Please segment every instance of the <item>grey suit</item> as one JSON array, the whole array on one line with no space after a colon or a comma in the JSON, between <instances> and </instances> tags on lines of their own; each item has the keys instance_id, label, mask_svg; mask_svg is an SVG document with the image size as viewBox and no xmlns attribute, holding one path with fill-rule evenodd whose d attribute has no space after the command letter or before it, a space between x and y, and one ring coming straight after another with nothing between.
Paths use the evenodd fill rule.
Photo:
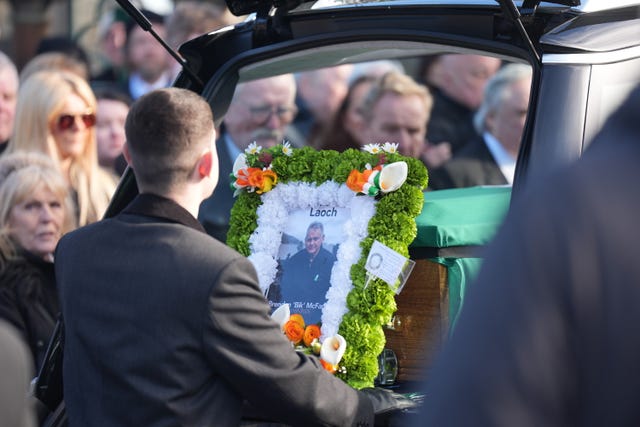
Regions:
<instances>
[{"instance_id":1,"label":"grey suit","mask_svg":"<svg viewBox=\"0 0 640 427\"><path fill-rule=\"evenodd\" d=\"M73 231L60 241L56 256L56 270L66 328L64 367L65 401L71 426L230 426L239 424L243 397L271 417L293 425L371 425L373 416L372 404L366 397L322 369L317 360L295 352L276 324L269 318L269 308L257 284L256 272L248 260L206 234L196 219L174 202L154 195L141 194L119 216Z\"/></svg>"},{"instance_id":2,"label":"grey suit","mask_svg":"<svg viewBox=\"0 0 640 427\"><path fill-rule=\"evenodd\" d=\"M430 175L429 180L429 188L436 190L438 189L470 187L480 185L503 185L508 184L508 182L495 161L482 137L477 137L464 146L451 160L438 169L433 171Z\"/></svg>"}]
</instances>

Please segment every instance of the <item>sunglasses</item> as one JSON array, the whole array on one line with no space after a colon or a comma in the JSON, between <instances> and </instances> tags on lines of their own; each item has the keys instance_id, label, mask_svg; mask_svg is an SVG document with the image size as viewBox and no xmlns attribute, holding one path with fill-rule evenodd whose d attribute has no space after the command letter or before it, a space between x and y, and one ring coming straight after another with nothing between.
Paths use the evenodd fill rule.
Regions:
<instances>
[{"instance_id":1,"label":"sunglasses","mask_svg":"<svg viewBox=\"0 0 640 427\"><path fill-rule=\"evenodd\" d=\"M57 121L57 126L59 130L63 131L71 129L74 125L76 121L76 118L80 118L80 119L86 128L92 128L96 123L96 118L95 114L91 113L87 113L83 114L76 115L66 114L60 115Z\"/></svg>"}]
</instances>

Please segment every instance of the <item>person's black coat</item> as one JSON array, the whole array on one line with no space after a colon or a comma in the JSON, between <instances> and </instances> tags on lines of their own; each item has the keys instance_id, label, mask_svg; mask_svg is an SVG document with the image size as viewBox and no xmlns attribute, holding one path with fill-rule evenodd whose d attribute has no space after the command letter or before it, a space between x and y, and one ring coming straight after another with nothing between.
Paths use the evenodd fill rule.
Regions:
<instances>
[{"instance_id":1,"label":"person's black coat","mask_svg":"<svg viewBox=\"0 0 640 427\"><path fill-rule=\"evenodd\" d=\"M35 365L35 373L40 367L59 313L59 307L53 263L47 262L27 252L22 252L18 257L7 260L4 267L0 272L0 317L6 320L16 327L30 348Z\"/></svg>"},{"instance_id":2,"label":"person's black coat","mask_svg":"<svg viewBox=\"0 0 640 427\"><path fill-rule=\"evenodd\" d=\"M454 331L436 365L431 367L424 407L414 426L637 426L640 419L638 361L640 357L640 340L636 339L640 320L640 263L638 258L640 193L637 184L639 180L640 87L611 118L602 132L574 165L544 178L531 180L523 193L515 194L511 210L489 249L477 280L471 284Z\"/></svg>"},{"instance_id":3,"label":"person's black coat","mask_svg":"<svg viewBox=\"0 0 640 427\"><path fill-rule=\"evenodd\" d=\"M463 148L448 162L441 167L431 172L429 178L429 188L436 190L441 189L470 187L480 185L506 185L508 182L489 150L482 137L478 136L471 141Z\"/></svg>"},{"instance_id":4,"label":"person's black coat","mask_svg":"<svg viewBox=\"0 0 640 427\"><path fill-rule=\"evenodd\" d=\"M434 101L433 106L427 127L427 138L431 143L436 144L443 142L447 142L451 144L452 153L455 154L469 142L478 135L473 125L473 119L474 111L461 104L449 97L440 90L430 86Z\"/></svg>"}]
</instances>

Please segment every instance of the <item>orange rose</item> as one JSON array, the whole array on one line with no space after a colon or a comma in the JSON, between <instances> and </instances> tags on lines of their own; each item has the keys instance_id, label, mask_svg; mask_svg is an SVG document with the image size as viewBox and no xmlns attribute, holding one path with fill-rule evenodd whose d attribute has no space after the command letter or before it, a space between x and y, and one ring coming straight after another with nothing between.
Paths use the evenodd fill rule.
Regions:
<instances>
[{"instance_id":1,"label":"orange rose","mask_svg":"<svg viewBox=\"0 0 640 427\"><path fill-rule=\"evenodd\" d=\"M298 313L294 313L293 315L292 313L289 319L290 320L297 322L303 329L305 328L305 324L304 319L302 315Z\"/></svg>"},{"instance_id":2,"label":"orange rose","mask_svg":"<svg viewBox=\"0 0 640 427\"><path fill-rule=\"evenodd\" d=\"M304 333L304 327L300 325L297 321L291 319L286 322L283 329L287 338L291 341L296 345L302 341Z\"/></svg>"},{"instance_id":3,"label":"orange rose","mask_svg":"<svg viewBox=\"0 0 640 427\"><path fill-rule=\"evenodd\" d=\"M275 172L271 170L266 170L262 172L262 182L257 192L259 194L270 191L277 182L277 176Z\"/></svg>"},{"instance_id":4,"label":"orange rose","mask_svg":"<svg viewBox=\"0 0 640 427\"><path fill-rule=\"evenodd\" d=\"M248 181L249 185L256 188L261 188L263 184L263 172L261 169L257 168L249 168L248 171L249 172Z\"/></svg>"},{"instance_id":5,"label":"orange rose","mask_svg":"<svg viewBox=\"0 0 640 427\"><path fill-rule=\"evenodd\" d=\"M362 183L360 179L361 173L357 170L353 169L350 173L348 177L346 182L346 186L350 189L355 192L359 192L362 188Z\"/></svg>"},{"instance_id":6,"label":"orange rose","mask_svg":"<svg viewBox=\"0 0 640 427\"><path fill-rule=\"evenodd\" d=\"M313 324L307 326L304 331L303 340L305 346L309 347L314 339L318 339L320 337L321 333L320 327L317 325Z\"/></svg>"}]
</instances>

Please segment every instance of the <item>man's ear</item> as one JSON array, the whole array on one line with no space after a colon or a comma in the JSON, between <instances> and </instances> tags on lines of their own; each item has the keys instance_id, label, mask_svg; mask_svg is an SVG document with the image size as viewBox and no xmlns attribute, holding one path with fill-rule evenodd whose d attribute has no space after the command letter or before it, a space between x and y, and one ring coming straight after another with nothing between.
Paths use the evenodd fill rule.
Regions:
<instances>
[{"instance_id":1,"label":"man's ear","mask_svg":"<svg viewBox=\"0 0 640 427\"><path fill-rule=\"evenodd\" d=\"M202 178L210 176L213 164L213 155L211 151L207 151L203 153L198 162L197 170L200 178Z\"/></svg>"},{"instance_id":2,"label":"man's ear","mask_svg":"<svg viewBox=\"0 0 640 427\"><path fill-rule=\"evenodd\" d=\"M123 155L128 165L132 167L131 155L128 146L128 144L125 140L125 144L123 146Z\"/></svg>"}]
</instances>

